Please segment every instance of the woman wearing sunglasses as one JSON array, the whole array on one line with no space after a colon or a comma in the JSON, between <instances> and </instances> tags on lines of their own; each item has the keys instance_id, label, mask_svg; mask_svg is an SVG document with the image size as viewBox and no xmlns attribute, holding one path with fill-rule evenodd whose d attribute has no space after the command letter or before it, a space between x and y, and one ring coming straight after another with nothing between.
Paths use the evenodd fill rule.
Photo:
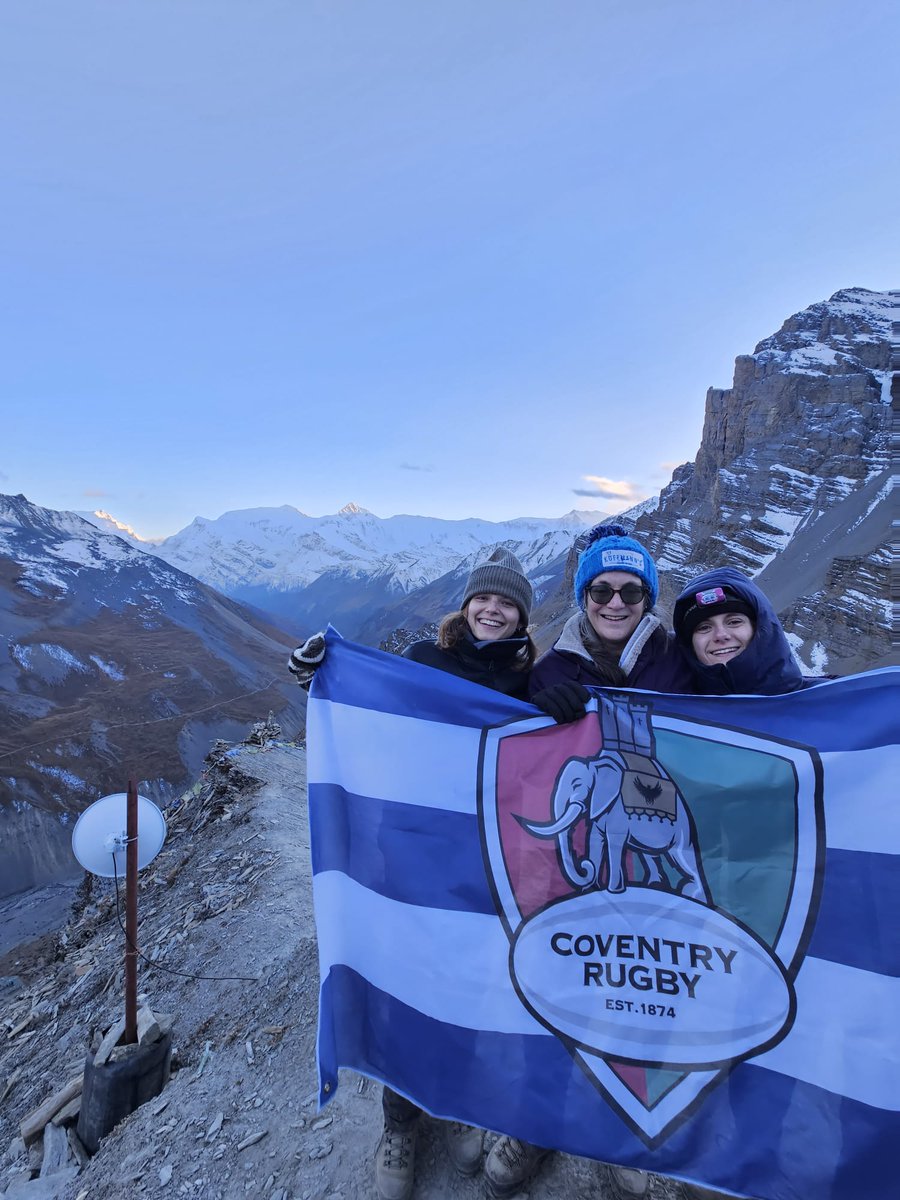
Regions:
<instances>
[{"instance_id":1,"label":"woman wearing sunglasses","mask_svg":"<svg viewBox=\"0 0 900 1200\"><path fill-rule=\"evenodd\" d=\"M695 691L691 670L659 618L652 612L658 598L659 584L656 566L645 548L617 524L596 526L583 536L574 583L575 598L580 610L568 620L556 644L537 661L529 683L532 695L546 687L568 681L588 686L614 686L675 693Z\"/></svg>"}]
</instances>

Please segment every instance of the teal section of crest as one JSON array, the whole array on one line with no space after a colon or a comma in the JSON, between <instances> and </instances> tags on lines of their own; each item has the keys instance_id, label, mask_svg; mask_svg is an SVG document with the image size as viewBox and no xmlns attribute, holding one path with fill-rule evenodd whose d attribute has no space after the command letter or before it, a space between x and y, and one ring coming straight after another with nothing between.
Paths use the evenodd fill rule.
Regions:
<instances>
[{"instance_id":1,"label":"teal section of crest","mask_svg":"<svg viewBox=\"0 0 900 1200\"><path fill-rule=\"evenodd\" d=\"M693 815L705 875L714 903L756 933L770 948L775 944L790 901L796 857L797 787L793 764L777 754L715 742L667 730L656 729L656 757L676 781Z\"/></svg>"},{"instance_id":2,"label":"teal section of crest","mask_svg":"<svg viewBox=\"0 0 900 1200\"><path fill-rule=\"evenodd\" d=\"M774 946L790 900L796 856L797 787L792 763L776 754L723 743L656 728L656 758L676 782L694 818L705 876L714 904L748 926L770 947ZM651 1106L684 1076L683 1072L659 1068L646 1071L647 1101ZM678 884L678 876L663 864L673 886ZM764 882L759 876L764 862L766 875Z\"/></svg>"}]
</instances>

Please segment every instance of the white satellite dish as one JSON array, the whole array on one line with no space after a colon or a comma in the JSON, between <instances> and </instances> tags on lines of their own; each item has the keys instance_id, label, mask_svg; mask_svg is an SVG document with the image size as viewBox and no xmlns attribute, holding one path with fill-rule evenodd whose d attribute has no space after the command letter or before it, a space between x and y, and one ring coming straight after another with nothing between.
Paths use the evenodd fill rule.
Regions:
<instances>
[{"instance_id":1,"label":"white satellite dish","mask_svg":"<svg viewBox=\"0 0 900 1200\"><path fill-rule=\"evenodd\" d=\"M115 875L124 878L126 870L127 824L127 793L116 793L103 797L92 804L80 815L72 833L72 847L74 855L82 867L90 873L111 878ZM141 869L150 863L162 848L166 834L166 823L162 812L150 799L137 795L138 810L137 869Z\"/></svg>"}]
</instances>

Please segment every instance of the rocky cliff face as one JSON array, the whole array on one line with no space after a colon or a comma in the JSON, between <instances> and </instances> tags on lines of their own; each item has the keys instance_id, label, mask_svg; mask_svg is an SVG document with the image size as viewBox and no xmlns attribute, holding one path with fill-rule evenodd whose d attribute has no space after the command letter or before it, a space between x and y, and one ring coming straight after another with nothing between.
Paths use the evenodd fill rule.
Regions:
<instances>
[{"instance_id":1,"label":"rocky cliff face","mask_svg":"<svg viewBox=\"0 0 900 1200\"><path fill-rule=\"evenodd\" d=\"M733 387L709 390L702 441L695 463L681 469L661 495L657 509L638 518L635 529L669 574L667 594L696 572L728 562L756 577L778 606L806 669L842 673L884 663L889 655L889 512L891 325L900 294L850 289L787 319L782 329L736 360Z\"/></svg>"},{"instance_id":2,"label":"rocky cliff face","mask_svg":"<svg viewBox=\"0 0 900 1200\"><path fill-rule=\"evenodd\" d=\"M779 331L736 360L733 387L709 389L701 444L695 461L678 468L656 504L623 516L656 558L661 574L664 608L689 577L717 565L733 565L751 575L772 598L807 672L841 674L885 664L890 658L889 578L891 390L891 327L900 306L900 293L848 289L789 318ZM554 626L571 603L565 582L541 613Z\"/></svg>"}]
</instances>

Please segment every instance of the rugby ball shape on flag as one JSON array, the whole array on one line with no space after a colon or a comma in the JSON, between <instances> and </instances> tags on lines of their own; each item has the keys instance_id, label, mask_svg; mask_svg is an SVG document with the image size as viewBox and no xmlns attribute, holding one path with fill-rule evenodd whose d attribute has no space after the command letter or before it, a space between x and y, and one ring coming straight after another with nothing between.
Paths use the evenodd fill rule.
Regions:
<instances>
[{"instance_id":1,"label":"rugby ball shape on flag","mask_svg":"<svg viewBox=\"0 0 900 1200\"><path fill-rule=\"evenodd\" d=\"M582 1049L632 1062L689 1067L709 1066L739 1059L771 1047L787 1033L796 1010L793 991L781 964L762 941L733 919L700 902L648 887L632 886L618 895L598 890L554 902L523 923L514 937L511 960L515 984L524 1003L541 1022Z\"/></svg>"}]
</instances>

